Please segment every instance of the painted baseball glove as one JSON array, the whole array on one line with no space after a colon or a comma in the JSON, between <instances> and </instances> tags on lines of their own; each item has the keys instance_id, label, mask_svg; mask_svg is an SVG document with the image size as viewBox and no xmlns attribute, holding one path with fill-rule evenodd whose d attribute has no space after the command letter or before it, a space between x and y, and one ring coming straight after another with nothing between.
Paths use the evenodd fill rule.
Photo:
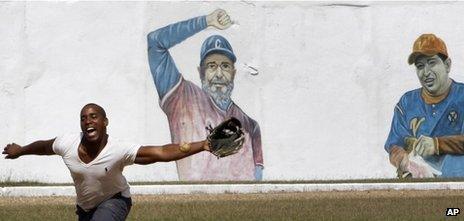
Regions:
<instances>
[{"instance_id":1,"label":"painted baseball glove","mask_svg":"<svg viewBox=\"0 0 464 221\"><path fill-rule=\"evenodd\" d=\"M227 120L226 120L214 128L210 126L206 128L210 133L207 137L208 142L211 153L219 158L234 154L238 152L243 146L245 138L241 123L238 119L233 117Z\"/></svg>"}]
</instances>

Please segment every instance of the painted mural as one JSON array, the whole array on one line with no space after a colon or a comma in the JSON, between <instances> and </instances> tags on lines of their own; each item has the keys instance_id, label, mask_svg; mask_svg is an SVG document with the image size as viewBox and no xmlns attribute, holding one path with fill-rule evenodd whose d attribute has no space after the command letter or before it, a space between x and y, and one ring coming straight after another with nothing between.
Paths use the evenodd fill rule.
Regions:
<instances>
[{"instance_id":1,"label":"painted mural","mask_svg":"<svg viewBox=\"0 0 464 221\"><path fill-rule=\"evenodd\" d=\"M156 30L148 34L148 52L149 64L155 87L160 99L159 104L168 118L171 137L173 143L191 142L203 139L208 135L207 127L216 125L228 118L235 117L241 121L246 135L244 146L237 154L220 159L209 153L202 153L176 161L179 180L262 180L263 168L263 154L259 124L238 107L230 97L234 88L234 79L237 72L235 65L237 59L230 42L222 35L212 35L205 39L201 47L198 70L201 81L201 86L196 85L183 77L176 67L175 59L169 54L169 49L175 46L180 47L184 44L188 44L188 38L208 28L223 30L232 26L233 22L225 10L218 9L205 16L201 16L174 23Z\"/></svg>"},{"instance_id":2,"label":"painted mural","mask_svg":"<svg viewBox=\"0 0 464 221\"><path fill-rule=\"evenodd\" d=\"M390 157L390 162L397 168L398 178L405 178L410 177L415 178L448 177L464 177L464 169L462 165L464 161L464 150L463 146L464 140L464 134L463 121L461 115L464 109L464 84L450 79L451 62L445 42L434 34L424 34L419 36L414 43L412 52L408 59L409 65L414 65L419 82L422 87L408 92L403 95L395 106L391 129L385 147Z\"/></svg>"},{"instance_id":3,"label":"painted mural","mask_svg":"<svg viewBox=\"0 0 464 221\"><path fill-rule=\"evenodd\" d=\"M235 155L219 159L206 152L176 161L124 168L124 176L131 182L233 180L306 180L379 179L401 177L464 177L461 161L464 152L462 135L464 131L461 97L464 63L463 31L455 26L462 16L464 4L457 2L398 2L394 3L376 2L344 4L321 2L207 2L203 1L187 2L35 2L0 2L0 23L2 27L0 74L0 113L4 126L0 128L0 147L13 143L28 144L43 138L52 139L64 131L81 132L75 113L85 104L94 103L104 107L110 120L109 134L125 141L136 141L141 145L197 142L203 140L209 132L205 127L216 126L225 119L234 116L243 123L246 139L244 147ZM68 169L59 158L22 157L15 160L0 160L0 180L69 183L73 182Z\"/></svg>"}]
</instances>

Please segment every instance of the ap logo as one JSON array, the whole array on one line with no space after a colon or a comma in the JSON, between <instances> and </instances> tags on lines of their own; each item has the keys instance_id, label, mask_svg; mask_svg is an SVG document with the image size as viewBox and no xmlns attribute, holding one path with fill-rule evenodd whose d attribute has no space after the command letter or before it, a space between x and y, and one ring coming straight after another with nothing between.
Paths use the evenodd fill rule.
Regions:
<instances>
[{"instance_id":1,"label":"ap logo","mask_svg":"<svg viewBox=\"0 0 464 221\"><path fill-rule=\"evenodd\" d=\"M446 211L446 216L456 216L460 213L460 209L458 208L447 208Z\"/></svg>"}]
</instances>

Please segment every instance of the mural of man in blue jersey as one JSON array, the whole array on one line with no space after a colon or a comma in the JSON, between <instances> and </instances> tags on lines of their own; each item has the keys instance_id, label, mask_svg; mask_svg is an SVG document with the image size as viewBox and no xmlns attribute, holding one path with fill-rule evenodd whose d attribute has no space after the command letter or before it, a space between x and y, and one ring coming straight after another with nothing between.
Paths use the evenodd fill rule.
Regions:
<instances>
[{"instance_id":1,"label":"mural of man in blue jersey","mask_svg":"<svg viewBox=\"0 0 464 221\"><path fill-rule=\"evenodd\" d=\"M398 170L398 176L402 177L411 172L410 166L409 153L422 157L429 166L441 172L441 177L464 177L464 129L463 125L464 103L464 84L455 81L449 77L451 66L451 61L444 41L433 34L423 34L414 42L413 50L408 59L410 65L414 64L419 81L422 87L408 92L403 95L395 107L390 133L384 147L389 154L390 161Z\"/></svg>"},{"instance_id":2,"label":"mural of man in blue jersey","mask_svg":"<svg viewBox=\"0 0 464 221\"><path fill-rule=\"evenodd\" d=\"M231 45L225 37L218 35L214 35L207 38L202 45L200 53L200 60L198 69L202 84L200 87L185 79L178 70L173 58L169 53L169 49L182 42L197 33L209 27L213 27L220 30L229 28L232 24L230 17L224 10L219 9L206 16L202 16L175 23L156 30L148 34L148 52L149 64L154 83L159 96L161 107L168 117L172 141L177 143L197 141L209 134L205 128L210 125L215 126L228 118L234 117L240 120L244 129L245 137L245 142L243 147L237 154L219 159L208 153L182 159L176 162L179 180L262 180L263 160L260 129L258 123L245 114L231 99L231 94L234 87L234 79L236 74L235 63L237 59Z\"/></svg>"}]
</instances>

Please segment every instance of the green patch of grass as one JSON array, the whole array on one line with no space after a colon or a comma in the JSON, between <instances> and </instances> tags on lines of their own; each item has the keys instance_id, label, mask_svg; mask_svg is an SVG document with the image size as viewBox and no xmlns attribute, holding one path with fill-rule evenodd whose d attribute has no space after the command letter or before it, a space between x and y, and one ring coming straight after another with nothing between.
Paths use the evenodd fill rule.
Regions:
<instances>
[{"instance_id":1,"label":"green patch of grass","mask_svg":"<svg viewBox=\"0 0 464 221\"><path fill-rule=\"evenodd\" d=\"M264 194L222 194L212 195L202 194L186 195L134 196L132 200L134 204L127 220L249 220L357 220L443 220L445 216L445 210L449 207L461 207L464 190L416 191L403 191L387 190L385 191L341 192L284 193ZM37 197L33 198L0 198L0 220L76 220L74 198L68 197ZM457 221L461 217L455 217Z\"/></svg>"},{"instance_id":2,"label":"green patch of grass","mask_svg":"<svg viewBox=\"0 0 464 221\"><path fill-rule=\"evenodd\" d=\"M127 220L226 220L307 220L418 220L439 220L444 218L446 206L455 206L460 205L461 197L455 196L443 198L437 197L415 198L325 198L303 198L279 199L273 198L271 194L269 198L244 201L232 201L226 200L191 202L172 202L168 203L152 202L144 202L135 205L133 211Z\"/></svg>"},{"instance_id":3,"label":"green patch of grass","mask_svg":"<svg viewBox=\"0 0 464 221\"><path fill-rule=\"evenodd\" d=\"M24 205L6 206L0 206L0 220L17 221L28 221L63 220L77 220L77 215L75 215L75 206L55 204L45 205L34 205L22 204Z\"/></svg>"}]
</instances>

